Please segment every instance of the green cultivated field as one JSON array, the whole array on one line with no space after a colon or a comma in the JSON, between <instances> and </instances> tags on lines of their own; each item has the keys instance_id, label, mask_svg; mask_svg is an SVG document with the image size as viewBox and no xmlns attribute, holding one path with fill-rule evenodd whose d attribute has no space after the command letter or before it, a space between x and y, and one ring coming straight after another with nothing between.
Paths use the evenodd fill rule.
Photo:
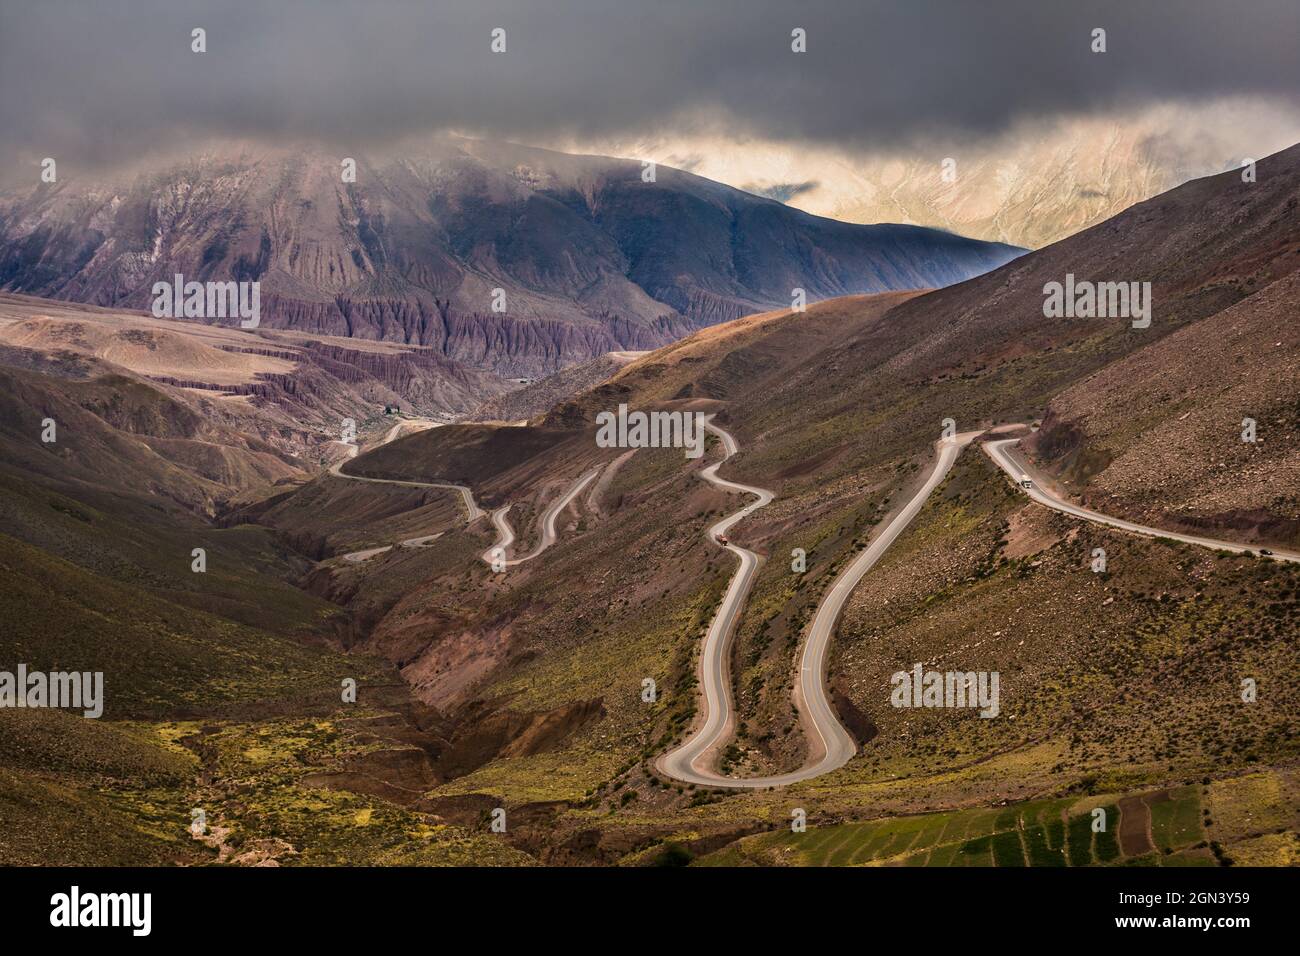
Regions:
<instances>
[{"instance_id":1,"label":"green cultivated field","mask_svg":"<svg viewBox=\"0 0 1300 956\"><path fill-rule=\"evenodd\" d=\"M1214 865L1201 824L1201 806L1198 788L1190 786L1143 795L1131 812L1142 816L1150 806L1150 834L1156 849L1126 857L1118 840L1122 819L1118 798L1066 798L1032 801L999 808L965 810L826 826L810 826L806 833L773 832L746 838L698 862L732 865L748 862L805 866L891 865L898 866L1081 866L1115 864L1164 865ZM1106 830L1093 833L1093 807L1105 808Z\"/></svg>"}]
</instances>

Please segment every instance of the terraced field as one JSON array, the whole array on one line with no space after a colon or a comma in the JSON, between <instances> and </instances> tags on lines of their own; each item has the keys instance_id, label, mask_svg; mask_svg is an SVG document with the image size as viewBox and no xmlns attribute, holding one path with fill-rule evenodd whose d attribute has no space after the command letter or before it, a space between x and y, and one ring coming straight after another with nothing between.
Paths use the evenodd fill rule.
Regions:
<instances>
[{"instance_id":1,"label":"terraced field","mask_svg":"<svg viewBox=\"0 0 1300 956\"><path fill-rule=\"evenodd\" d=\"M984 809L964 810L810 828L805 834L769 833L747 838L699 862L703 864L779 864L799 866L1026 866L1049 867L1119 864L1166 865L1214 865L1216 861L1204 834L1199 787L1184 787L1116 797L1048 799ZM1093 831L1095 808L1105 809L1105 829Z\"/></svg>"}]
</instances>

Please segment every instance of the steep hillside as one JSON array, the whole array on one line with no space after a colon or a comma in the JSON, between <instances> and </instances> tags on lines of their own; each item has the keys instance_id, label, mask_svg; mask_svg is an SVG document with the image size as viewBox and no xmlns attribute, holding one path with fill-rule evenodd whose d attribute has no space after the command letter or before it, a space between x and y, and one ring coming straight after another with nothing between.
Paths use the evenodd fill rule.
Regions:
<instances>
[{"instance_id":1,"label":"steep hillside","mask_svg":"<svg viewBox=\"0 0 1300 956\"><path fill-rule=\"evenodd\" d=\"M1300 265L1297 269L1229 308L1208 317L1104 369L1053 398L1031 448L1088 502L1164 527L1229 531L1234 538L1293 544L1300 542L1300 397ZM1255 420L1256 441L1243 441L1243 421Z\"/></svg>"},{"instance_id":2,"label":"steep hillside","mask_svg":"<svg viewBox=\"0 0 1300 956\"><path fill-rule=\"evenodd\" d=\"M631 351L609 353L562 370L507 394L487 401L472 412L468 418L478 421L521 421L545 413L558 404L591 388L607 379L628 364L646 353Z\"/></svg>"},{"instance_id":3,"label":"steep hillside","mask_svg":"<svg viewBox=\"0 0 1300 956\"><path fill-rule=\"evenodd\" d=\"M306 478L306 465L289 447L294 437L304 446L307 436L301 431L287 441L276 441L275 425L246 414L231 413L200 400L109 367L85 367L85 375L70 379L0 365L0 405L4 412L0 427L5 456L0 470L46 481L57 488L84 487L111 493L128 487L205 514L214 514L224 503L262 493L277 484ZM258 434L264 427L272 441ZM52 441L41 440L48 429Z\"/></svg>"},{"instance_id":4,"label":"steep hillside","mask_svg":"<svg viewBox=\"0 0 1300 956\"><path fill-rule=\"evenodd\" d=\"M228 151L111 182L64 182L0 200L0 288L103 305L147 308L153 283L181 273L189 280L259 279L263 327L423 345L464 364L532 378L615 350L654 348L699 327L791 301L792 289L803 288L811 300L849 293L947 285L1001 265L1019 250L917 227L848 225L824 219L664 166L646 183L639 162L568 155L506 144L450 138L434 141L400 159L359 159L355 183L342 181L340 159L308 150Z\"/></svg>"},{"instance_id":5,"label":"steep hillside","mask_svg":"<svg viewBox=\"0 0 1300 956\"><path fill-rule=\"evenodd\" d=\"M359 644L396 661L419 694L457 721L458 734L545 719L568 730L542 750L497 747L428 793L428 800L570 801L516 840L552 860L637 858L646 847L689 830L701 844L785 818L792 800L823 822L1053 796L1127 793L1290 764L1297 756L1286 730L1292 681L1285 664L1297 577L1292 568L1103 529L1029 504L975 446L967 451L915 522L851 598L831 653L832 698L863 750L838 773L774 793L710 795L660 779L651 764L696 715L695 654L735 564L701 540L705 527L741 503L703 483L680 451L596 449L593 416L618 405L714 411L741 440L726 476L772 488L777 499L734 530L735 539L766 557L737 629L730 662L740 727L722 762L731 773L756 774L798 767L806 748L791 702L796 651L813 609L836 573L914 489L945 417L967 430L1045 417L1038 443L1063 434L1053 422L1076 422L1066 462L1095 460L1076 448L1112 440L1136 457L1149 442L1174 481L1170 501L1223 494L1213 466L1222 450L1174 437L1174 454L1142 424L1210 416L1224 396L1258 408L1271 429L1289 405L1290 338L1270 332L1293 291L1297 149L1260 163L1260 182L1246 186L1235 173L1187 184L1084 233L969 282L936 292L850 298L735 320L644 356L589 392L557 406L535 427L453 426L409 437L349 464L358 473L463 479L488 498L536 515L573 474L596 463L614 473L566 516L561 541L540 560L497 574L476 558L492 532L480 524L454 540L469 564L421 565L418 587L394 586L410 557L381 558L335 578L355 602L390 595ZM888 675L915 664L1002 672L1004 720L891 708ZM1069 273L1099 280L1154 282L1153 325L1134 330L1127 319L1044 319L1042 286ZM1264 447L1247 473L1272 492L1259 508L1283 531L1295 489L1289 453ZM1249 711L1234 706L1240 675L1266 675L1280 691ZM1087 562L1094 546L1111 556L1107 574L1093 574ZM653 707L638 696L645 676L660 688ZM1251 358L1247 342L1284 342ZM795 548L807 553L807 571L791 568ZM1222 343L1220 358L1198 357L1211 341Z\"/></svg>"},{"instance_id":6,"label":"steep hillside","mask_svg":"<svg viewBox=\"0 0 1300 956\"><path fill-rule=\"evenodd\" d=\"M847 467L870 456L918 448L917 439L932 434L945 416L963 424L986 417L1041 415L1051 398L1076 381L1128 354L1148 348L1183 327L1246 301L1300 266L1300 146L1261 160L1259 182L1244 184L1236 171L1197 180L1134 207L1112 219L982 277L907 301L858 338L785 376L781 388L736 422L742 434L763 435L763 446L750 459L751 475L773 476L809 455L809 435L832 436ZM1149 328L1137 329L1125 318L1046 318L1043 313L1045 284L1064 281L1068 273L1083 281L1151 281L1154 313ZM1259 305L1271 315L1275 307L1266 296Z\"/></svg>"},{"instance_id":7,"label":"steep hillside","mask_svg":"<svg viewBox=\"0 0 1300 956\"><path fill-rule=\"evenodd\" d=\"M177 350L165 333L143 340L87 322L65 349L10 347L3 358L25 364L0 368L0 616L0 665L5 671L101 673L102 716L89 720L76 710L0 708L0 863L7 865L95 865L530 862L530 857L457 826L400 808L381 795L343 792L327 784L364 766L369 780L407 770L413 779L446 742L436 717L413 702L389 663L341 652L356 625L353 614L307 590L312 564L263 529L243 524L220 528L207 514L244 494L265 494L270 484L303 480L305 464L281 447L310 435L307 429L240 403L231 406L152 381L96 356L105 348L114 359L139 363L131 348ZM55 441L42 442L43 416L57 422ZM225 361L185 338L193 356ZM258 437L258 429L280 430L277 445ZM196 808L207 828L194 834ZM356 682L357 697L346 699L348 681Z\"/></svg>"},{"instance_id":8,"label":"steep hillside","mask_svg":"<svg viewBox=\"0 0 1300 956\"><path fill-rule=\"evenodd\" d=\"M855 841L859 829L902 850L941 812L971 833L960 842L926 830L925 851L999 861L1045 851L1033 834L1078 864L1171 855L1184 862L1285 858L1296 840L1295 818L1255 792L1294 786L1294 640L1300 572L1291 565L1135 535L1044 509L1027 498L973 445L846 604L829 656L830 699L860 748L842 769L783 789L726 794L664 780L654 763L698 715L697 653L736 568L735 557L705 541L705 529L743 503L698 475L721 454L713 440L700 460L673 449L597 447L594 416L618 405L714 413L741 442L723 476L771 488L777 497L728 533L762 559L729 650L737 732L718 757L727 773L753 775L797 768L810 750L793 703L799 645L828 586L919 485L945 417L965 431L1042 420L1029 449L1100 508L1161 519L1184 512L1267 542L1288 534L1297 488L1290 449L1295 337L1276 330L1289 319L1300 248L1300 148L1261 161L1259 183L1243 184L1235 173L1187 184L1069 239L952 288L856 296L739 318L650 353L524 426L455 423L372 445L346 464L228 515L264 526L215 528L174 504L159 518L130 430L156 417L124 408L121 465L100 488L75 448L62 486L50 450L33 448L47 369L11 372L18 400L3 531L15 538L11 559L53 579L59 619L119 605L121 591L82 576L150 580L150 602L127 633L172 627L160 645L176 687L136 674L130 712L205 762L196 790L260 852L290 858L267 839L287 839L304 861L457 859L638 864L721 853L721 859L773 862L785 846L753 834L785 823L794 805L865 861L898 856ZM267 697L318 688L338 660L283 642L248 686L203 685L275 623L275 632L326 641L390 675L396 697L363 714L332 713L313 698L276 711ZM892 706L889 675L917 664L1000 673L1000 717ZM1153 282L1153 320L1044 318L1043 286L1070 273L1081 279ZM354 477L467 483L483 509L508 508L522 554L538 539L541 516L591 469L598 476L555 517L556 541L539 558L497 569L482 557L498 530L486 513L467 522L454 490L353 481ZM1115 808L1119 820L1151 821L1150 840L1081 843L1074 823L1089 802ZM185 771L130 741L104 741L117 763L163 778ZM183 542L209 540L224 576L186 582ZM227 621L197 659L175 632L213 624L173 618L193 611ZM1236 436L1243 407L1257 411L1263 447L1228 453L1214 436ZM182 716L149 709L169 693L210 717L214 729L174 726ZM514 822L503 840L483 845L483 812L502 805ZM436 533L430 547L395 547L352 562L343 553ZM119 648L73 642L82 654L130 661L140 640ZM41 598L30 573L15 579L15 605ZM346 823L364 809L380 828L362 836ZM89 436L111 435L99 414L76 425ZM294 602L276 598L291 579L304 587ZM27 800L36 783L2 775ZM1242 679L1258 681L1258 700L1241 699ZM1095 547L1109 556L1104 574L1089 565ZM29 728L29 755L49 734ZM97 818L116 819L77 790ZM810 844L789 859L818 858ZM71 810L56 823L74 833Z\"/></svg>"}]
</instances>

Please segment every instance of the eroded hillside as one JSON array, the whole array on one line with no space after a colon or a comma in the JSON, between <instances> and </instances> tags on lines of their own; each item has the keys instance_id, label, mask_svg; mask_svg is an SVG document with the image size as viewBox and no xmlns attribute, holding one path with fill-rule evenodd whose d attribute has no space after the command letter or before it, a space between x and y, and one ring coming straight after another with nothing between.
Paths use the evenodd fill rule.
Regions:
<instances>
[{"instance_id":1,"label":"eroded hillside","mask_svg":"<svg viewBox=\"0 0 1300 956\"><path fill-rule=\"evenodd\" d=\"M860 749L841 770L784 788L740 793L685 785L658 773L654 763L699 717L698 648L737 567L734 557L705 539L706 528L744 504L698 475L721 452L712 438L698 460L675 448L604 448L596 442L596 415L620 406L714 415L740 442L723 475L774 491L775 500L729 532L762 559L727 656L737 731L718 762L727 774L758 775L798 768L810 752L792 700L798 647L830 582L918 489L943 427L1025 438L1031 457L1097 509L1160 523L1183 512L1259 543L1295 546L1292 434L1294 335L1284 330L1294 298L1300 154L1294 149L1261 162L1254 185L1233 173L1188 184L980 278L932 293L886 293L743 317L649 354L527 424L454 424L390 438L374 427L360 456L231 514L239 526L202 532L262 549L265 587L301 587L279 613L312 616L324 667L372 662L361 688L373 703L359 711L229 712L230 701L211 702L197 731L177 714L140 712L154 734L192 741L194 783L240 842L284 860L401 862L474 857L497 862L796 862L823 858L760 832L786 825L795 807L847 849L827 848L825 862L902 861L911 851L995 861L1059 856L1079 864L1166 855L1195 863L1290 859L1296 839L1295 801L1251 796L1294 786L1296 566L1133 534L1041 508L1001 473L975 440L848 602L833 643L828 674L832 703ZM1000 674L1000 713L897 708L890 699L891 674L916 666ZM1153 323L1136 329L1128 318L1046 319L1042 287L1069 274L1098 281L1151 281ZM1151 845L1122 830L1115 845L1079 836L1077 822L1092 801L1151 827ZM31 548L45 506L33 479L11 521ZM248 616L270 596L239 601L244 571L232 572L224 619L262 628ZM102 526L84 494L55 509L71 534ZM1227 451L1243 417L1256 410L1263 447ZM285 647L266 679L312 671ZM513 821L505 834L488 837L485 822L496 807ZM491 557L505 521L514 536L501 563ZM160 529L142 537L127 567L139 567ZM170 585L188 604L199 607L203 589ZM896 829L871 820L903 814Z\"/></svg>"}]
</instances>

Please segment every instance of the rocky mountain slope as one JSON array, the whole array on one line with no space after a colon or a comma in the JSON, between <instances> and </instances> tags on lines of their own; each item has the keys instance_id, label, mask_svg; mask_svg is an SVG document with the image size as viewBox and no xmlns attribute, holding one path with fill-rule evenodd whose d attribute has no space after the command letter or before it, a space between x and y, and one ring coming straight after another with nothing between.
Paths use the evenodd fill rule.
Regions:
<instances>
[{"instance_id":1,"label":"rocky mountain slope","mask_svg":"<svg viewBox=\"0 0 1300 956\"><path fill-rule=\"evenodd\" d=\"M1290 447L1254 452L1239 501L1221 499L1223 447L1195 440L1208 418L1238 416L1238 405L1257 407L1270 432L1294 398L1285 384L1293 361L1289 336L1264 332L1280 320L1296 268L1299 147L1261 161L1259 182L1245 185L1235 173L1193 182L977 280L937 292L850 298L735 320L649 354L531 427L453 426L407 437L348 465L360 474L468 480L489 504L515 503L521 528L574 476L596 465L614 471L598 498L574 506L546 559L497 575L473 557L492 541L488 525L448 529L441 542L471 565L405 557L331 572L330 592L367 610L370 629L358 643L396 662L419 695L459 721L463 736L478 722L550 718L571 730L539 751L516 756L494 743L430 798L568 802L520 840L553 858L617 859L650 835L689 826L718 835L765 820L795 798L830 820L1074 793L1105 793L1294 760L1284 729L1293 678L1284 666L1295 570L1097 528L1028 504L974 447L846 609L830 667L834 703L864 746L861 755L837 774L778 794L700 795L660 779L650 765L696 713L693 654L733 569L727 556L700 544L703 529L738 503L706 486L678 451L597 449L593 416L618 404L716 412L742 442L727 476L775 489L777 500L735 530L736 540L766 556L736 635L731 664L741 730L723 765L744 774L797 767L805 747L790 701L796 647L814 605L835 574L915 485L945 417L968 429L1043 418L1036 454L1065 453L1063 463L1152 460L1173 483L1168 498L1131 483L1081 487L1117 513L1131 508L1164 520L1181 499L1221 503L1223 526L1295 546L1288 517L1295 494ZM1002 673L1005 721L890 708L888 675L916 661ZM1096 280L1153 281L1156 299L1151 328L1133 329L1128 319L1045 319L1042 288L1068 272ZM274 521L292 523L352 491L326 479L280 501ZM1267 673L1283 690L1249 713L1223 706L1244 672ZM1251 495L1271 520L1246 529L1230 520ZM1111 557L1108 575L1093 575L1087 558L1100 545ZM1148 423L1185 421L1188 434L1149 435ZM659 703L648 707L637 694L645 675L660 687ZM610 816L593 832L582 815L594 806ZM788 555L804 549L808 571L793 572ZM1211 342L1228 343L1218 361L1205 354ZM589 716L571 725L561 719L575 707ZM1077 472L1101 483L1107 470ZM448 686L449 672L472 678Z\"/></svg>"},{"instance_id":2,"label":"rocky mountain slope","mask_svg":"<svg viewBox=\"0 0 1300 956\"><path fill-rule=\"evenodd\" d=\"M469 417L478 421L490 420L511 421L525 420L549 411L558 404L603 382L629 363L647 353L631 351L609 353L560 371L501 396L488 400L473 411Z\"/></svg>"},{"instance_id":3,"label":"rocky mountain slope","mask_svg":"<svg viewBox=\"0 0 1300 956\"><path fill-rule=\"evenodd\" d=\"M1096 526L1034 505L973 446L846 605L828 670L834 704L862 749L836 773L782 790L720 794L662 779L653 762L697 716L696 653L736 564L702 539L706 528L740 503L697 476L719 451L691 461L678 450L597 447L593 417L618 405L715 413L741 443L724 476L774 489L774 501L729 532L764 559L736 630L730 666L739 721L721 765L743 775L797 767L807 747L790 701L798 643L826 587L918 483L946 417L965 430L1041 419L1032 453L1105 510L1166 518L1188 505L1200 519L1294 547L1293 336L1273 330L1291 317L1300 246L1300 146L1261 161L1257 184L1231 173L1186 184L1068 239L952 289L849 297L736 319L647 354L526 426L458 423L398 438L348 462L350 475L468 482L484 509L505 506L526 550L548 503L591 467L601 474L557 519L558 541L539 559L496 572L480 557L496 536L487 516L467 523L454 491L362 483L325 472L234 514L263 527L215 528L176 506L123 536L159 500L132 474L109 474L107 487L57 485L33 438L42 396L25 391L2 419L26 415L6 443L4 532L19 543L6 562L28 571L10 605L33 601L44 555L129 579L147 567L177 607L220 607L233 619L278 614L289 633L321 631L418 699L354 716L297 705L282 719L251 708L286 692L277 675L304 667L282 646L235 719L215 719L231 701L210 699L194 676L227 667L223 653L141 686L128 713L152 719L156 737L185 734L209 773L199 789L246 846L281 838L305 861L447 859L448 824L481 831L486 810L505 806L512 824L493 849L470 843L485 862L638 863L706 854L806 809L814 832L848 821L973 809L1001 821L1006 801L1089 801L1133 807L1134 794L1200 785L1211 799L1250 778L1289 779L1295 767L1297 568ZM889 675L916 664L1001 674L1001 717L891 707ZM1219 805L1176 848L1203 863L1239 856L1281 861L1297 839L1295 814L1261 810L1249 826ZM1152 281L1152 325L1136 330L1127 318L1045 319L1042 286L1070 274L1097 281ZM230 574L207 585L156 565L202 531L228 550ZM1264 447L1230 454L1215 436L1237 428L1244 409L1257 410ZM149 706L188 694L208 722L197 735ZM348 563L339 553L430 532L438 542ZM302 583L297 607L243 589L254 552L263 588ZM148 816L130 800L106 829L116 838ZM339 825L365 808L379 828L343 839ZM167 608L144 620L161 631L190 621ZM303 687L317 689L338 662L326 654ZM141 428L135 414L118 414L125 448ZM375 834L394 834L395 858L374 853ZM1241 703L1241 677L1259 680L1259 700ZM1088 566L1096 546L1110 556L1104 575ZM32 763L0 750L0 771ZM1259 513L1245 529L1238 518L1253 500ZM32 783L0 781L29 800ZM123 654L145 640L131 629Z\"/></svg>"},{"instance_id":4,"label":"rocky mountain slope","mask_svg":"<svg viewBox=\"0 0 1300 956\"><path fill-rule=\"evenodd\" d=\"M71 372L92 365L122 369L232 407L251 407L292 420L292 428L328 429L336 438L343 417L362 421L390 406L421 415L452 417L465 414L486 398L506 392L511 384L488 372L462 366L424 347L263 329L249 330L189 321L154 318L148 314L0 293L0 344L4 364L20 367L59 366Z\"/></svg>"},{"instance_id":5,"label":"rocky mountain slope","mask_svg":"<svg viewBox=\"0 0 1300 956\"><path fill-rule=\"evenodd\" d=\"M1300 541L1300 427L1296 386L1300 381L1300 273L1299 269L1271 282L1260 280L1258 290L1242 301L1190 325L1154 345L1109 366L1053 398L1031 448L1086 500L1098 507L1170 528L1213 530L1238 540ZM1248 420L1253 421L1254 440L1244 440Z\"/></svg>"},{"instance_id":6,"label":"rocky mountain slope","mask_svg":"<svg viewBox=\"0 0 1300 956\"><path fill-rule=\"evenodd\" d=\"M810 301L848 293L945 286L1003 264L1019 250L917 227L849 225L822 219L669 167L657 168L653 182L643 181L641 163L457 138L438 139L395 159L357 157L356 182L343 182L341 158L310 149L227 150L109 180L71 179L0 199L0 288L102 305L148 308L153 283L180 273L188 280L261 280L262 327L429 346L448 359L510 375L536 377L614 350L655 348L700 327L791 302L792 290L802 287Z\"/></svg>"}]
</instances>

